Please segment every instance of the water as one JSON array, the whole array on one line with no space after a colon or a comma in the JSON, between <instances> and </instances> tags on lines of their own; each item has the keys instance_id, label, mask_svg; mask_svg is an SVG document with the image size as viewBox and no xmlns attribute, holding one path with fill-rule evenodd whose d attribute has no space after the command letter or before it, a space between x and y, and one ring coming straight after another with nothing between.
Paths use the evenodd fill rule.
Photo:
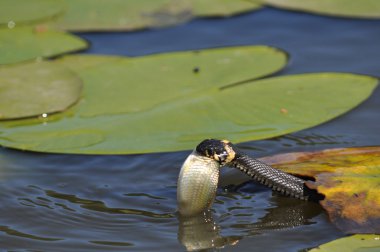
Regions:
<instances>
[{"instance_id":1,"label":"water","mask_svg":"<svg viewBox=\"0 0 380 252\"><path fill-rule=\"evenodd\" d=\"M179 219L176 214L176 182L180 166L190 151L141 155L109 156L55 155L24 152L0 148L0 200L1 204L0 227L0 248L4 251L184 251L185 247L191 249L225 246L225 251L300 251L345 235L330 223L323 209L317 204L282 197L259 185L251 183L236 187L220 188L212 213L201 218L186 220ZM268 9L228 19L210 19L198 20L175 27L124 34L116 33L106 34L100 33L79 35L91 41L92 47L88 52L135 56L153 53L223 46L255 44L267 44L285 49L291 56L291 63L281 74L327 71L343 71L380 76L380 21L339 19ZM285 152L318 150L326 148L379 145L380 99L379 87L372 97L350 113L318 127L278 138L239 144L245 151L257 157ZM224 184L229 182L227 177Z\"/></svg>"}]
</instances>

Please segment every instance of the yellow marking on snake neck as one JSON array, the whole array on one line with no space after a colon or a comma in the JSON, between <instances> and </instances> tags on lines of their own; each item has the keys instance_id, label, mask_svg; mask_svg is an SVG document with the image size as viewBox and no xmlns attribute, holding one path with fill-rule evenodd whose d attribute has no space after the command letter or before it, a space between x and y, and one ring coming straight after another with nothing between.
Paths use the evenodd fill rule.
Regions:
<instances>
[{"instance_id":1,"label":"yellow marking on snake neck","mask_svg":"<svg viewBox=\"0 0 380 252\"><path fill-rule=\"evenodd\" d=\"M235 158L236 154L235 152L229 144L230 144L230 142L226 140L222 140L222 141L224 144L225 149L227 153L228 154L226 159L225 162L225 163L229 163L230 162Z\"/></svg>"}]
</instances>

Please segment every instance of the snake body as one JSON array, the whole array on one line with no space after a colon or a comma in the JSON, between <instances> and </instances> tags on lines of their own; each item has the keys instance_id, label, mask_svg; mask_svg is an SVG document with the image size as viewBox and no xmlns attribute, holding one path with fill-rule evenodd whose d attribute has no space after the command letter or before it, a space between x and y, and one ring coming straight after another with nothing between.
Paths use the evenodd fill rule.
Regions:
<instances>
[{"instance_id":1,"label":"snake body","mask_svg":"<svg viewBox=\"0 0 380 252\"><path fill-rule=\"evenodd\" d=\"M210 207L215 197L219 174L219 168L226 165L232 166L249 175L252 179L269 187L276 191L288 196L304 200L318 199L316 192L305 186L306 181L287 173L283 172L247 155L241 151L234 145L228 141L224 140L207 139L201 142L183 164L178 181L177 198L180 214L184 216L191 216L196 215L206 210Z\"/></svg>"},{"instance_id":2,"label":"snake body","mask_svg":"<svg viewBox=\"0 0 380 252\"><path fill-rule=\"evenodd\" d=\"M231 162L231 165L236 168L250 176L254 180L271 188L272 190L280 192L281 194L305 200L310 196L306 192L305 181L299 178L283 172L247 155L241 153L235 160Z\"/></svg>"}]
</instances>

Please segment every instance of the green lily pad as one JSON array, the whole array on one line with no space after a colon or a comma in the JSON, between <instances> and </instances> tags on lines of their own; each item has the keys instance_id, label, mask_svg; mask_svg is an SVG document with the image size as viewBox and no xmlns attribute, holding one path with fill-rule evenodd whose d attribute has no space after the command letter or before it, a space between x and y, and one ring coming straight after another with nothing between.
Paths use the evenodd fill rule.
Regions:
<instances>
[{"instance_id":1,"label":"green lily pad","mask_svg":"<svg viewBox=\"0 0 380 252\"><path fill-rule=\"evenodd\" d=\"M212 16L216 17L223 16L230 16L259 9L263 6L259 1L235 0L234 1L228 0L190 0L192 5L192 9L193 15L198 16L206 16L204 17Z\"/></svg>"},{"instance_id":2,"label":"green lily pad","mask_svg":"<svg viewBox=\"0 0 380 252\"><path fill-rule=\"evenodd\" d=\"M6 25L11 27L20 23L25 23L38 22L50 19L61 14L65 10L65 6L63 1L59 0L0 0L0 25Z\"/></svg>"},{"instance_id":3,"label":"green lily pad","mask_svg":"<svg viewBox=\"0 0 380 252\"><path fill-rule=\"evenodd\" d=\"M86 71L78 71L83 80L92 87L84 89L87 106L81 106L79 114L86 117L107 114L135 113L151 109L160 104L183 98L189 95L202 92L207 89L216 89L227 85L262 77L273 73L283 68L287 62L287 56L284 52L274 48L263 46L255 46L251 47L234 47L191 52L180 52L154 55L136 58L126 58L118 61L115 57L104 57L98 56L95 60L86 57L89 62L98 63L103 59L105 63ZM104 104L99 102L99 94L102 94L102 99L111 102ZM77 64L72 64L72 70L76 72ZM72 58L66 56L66 60ZM83 58L82 62L87 61Z\"/></svg>"},{"instance_id":4,"label":"green lily pad","mask_svg":"<svg viewBox=\"0 0 380 252\"><path fill-rule=\"evenodd\" d=\"M121 56L100 55L90 54L74 54L70 55L65 55L56 59L54 62L59 63L63 66L68 68L75 72L80 73L86 70L96 67L100 66L98 65L108 64L122 60L126 61L129 57Z\"/></svg>"},{"instance_id":5,"label":"green lily pad","mask_svg":"<svg viewBox=\"0 0 380 252\"><path fill-rule=\"evenodd\" d=\"M339 73L308 74L256 80L279 70L286 64L287 54L273 48L261 46L228 48L154 55L138 58L123 59L86 68L78 73L84 81L83 99L74 107L66 112L52 116L47 119L21 120L0 123L0 144L4 146L35 151L66 153L101 154L121 154L171 151L191 149L204 138L226 138L236 142L267 138L280 135L318 125L350 110L368 97L376 86L378 79L372 77ZM75 138L68 140L64 137L58 138L53 135L70 134L78 136L87 131L104 141L89 141L85 147L85 140L91 138L87 135L82 138L80 144L76 143ZM43 137L47 133L50 137Z\"/></svg>"},{"instance_id":6,"label":"green lily pad","mask_svg":"<svg viewBox=\"0 0 380 252\"><path fill-rule=\"evenodd\" d=\"M53 113L65 110L76 102L80 97L82 86L81 80L72 72L56 65L52 63L41 62L35 63L21 64L10 67L8 66L0 67L0 120L15 119Z\"/></svg>"},{"instance_id":7,"label":"green lily pad","mask_svg":"<svg viewBox=\"0 0 380 252\"><path fill-rule=\"evenodd\" d=\"M9 64L44 57L44 58L58 55L69 52L81 50L87 48L88 45L86 41L78 37L66 33L46 30L47 31L37 31L36 29L29 27L21 27L19 28L9 29L5 28L0 30L0 64Z\"/></svg>"},{"instance_id":8,"label":"green lily pad","mask_svg":"<svg viewBox=\"0 0 380 252\"><path fill-rule=\"evenodd\" d=\"M352 0L307 0L309 1L301 0L261 0L265 3L275 7L299 11L303 11L325 15L360 18L380 18L380 1L376 0L362 0L358 1Z\"/></svg>"},{"instance_id":9,"label":"green lily pad","mask_svg":"<svg viewBox=\"0 0 380 252\"><path fill-rule=\"evenodd\" d=\"M80 31L119 30L135 30L150 27L169 25L188 20L191 16L190 4L184 0L156 0L152 1L142 0L137 1L133 0L65 0L68 8L64 16L57 21L60 28L72 31Z\"/></svg>"},{"instance_id":10,"label":"green lily pad","mask_svg":"<svg viewBox=\"0 0 380 252\"><path fill-rule=\"evenodd\" d=\"M198 16L229 16L257 9L263 6L256 0L237 0L233 1L229 0L157 0L153 1L147 0L110 0L106 1L100 0L64 0L68 6L67 12L57 21L56 25L61 28L72 31L96 31L119 30L128 31L156 27L167 26L187 21Z\"/></svg>"},{"instance_id":11,"label":"green lily pad","mask_svg":"<svg viewBox=\"0 0 380 252\"><path fill-rule=\"evenodd\" d=\"M380 235L368 235L359 234L351 236L342 238L329 242L311 250L308 252L339 252L343 251L348 252L373 252L380 251Z\"/></svg>"}]
</instances>

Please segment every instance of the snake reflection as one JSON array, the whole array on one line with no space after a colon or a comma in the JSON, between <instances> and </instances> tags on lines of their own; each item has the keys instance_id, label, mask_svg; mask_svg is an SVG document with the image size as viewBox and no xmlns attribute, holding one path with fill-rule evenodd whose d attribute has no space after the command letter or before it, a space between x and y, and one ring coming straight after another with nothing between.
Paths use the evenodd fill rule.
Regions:
<instances>
[{"instance_id":1,"label":"snake reflection","mask_svg":"<svg viewBox=\"0 0 380 252\"><path fill-rule=\"evenodd\" d=\"M311 220L323 212L323 210L319 204L283 197L273 197L269 199L270 203L273 207L268 208L266 207L258 209L262 214L262 210L265 209L265 215L260 215L258 219L254 218L250 221L242 221L239 216L228 212L228 214L231 219L230 224L223 223L223 228L215 219L211 211L207 211L195 216L186 217L179 215L178 241L185 247L187 251L202 251L206 249L216 249L231 245L235 245L242 239L248 235L256 235L273 230L281 230L304 225L309 225L315 223ZM223 235L223 229L232 230L245 230L243 234L241 232L236 235ZM253 185L255 191L259 185Z\"/></svg>"}]
</instances>

